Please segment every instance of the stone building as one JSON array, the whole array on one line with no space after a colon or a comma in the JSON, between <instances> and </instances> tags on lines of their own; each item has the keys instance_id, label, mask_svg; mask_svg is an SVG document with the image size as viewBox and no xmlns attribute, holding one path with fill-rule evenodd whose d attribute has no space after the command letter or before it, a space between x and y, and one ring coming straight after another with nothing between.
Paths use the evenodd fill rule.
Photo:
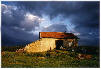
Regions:
<instances>
[{"instance_id":1,"label":"stone building","mask_svg":"<svg viewBox=\"0 0 101 69\"><path fill-rule=\"evenodd\" d=\"M79 38L73 34L72 33L60 32L40 32L39 35L39 40L38 40L27 45L26 46L24 49L26 52L42 52L50 50L53 50L54 48L59 49L73 47L77 47L78 45L78 40Z\"/></svg>"}]
</instances>

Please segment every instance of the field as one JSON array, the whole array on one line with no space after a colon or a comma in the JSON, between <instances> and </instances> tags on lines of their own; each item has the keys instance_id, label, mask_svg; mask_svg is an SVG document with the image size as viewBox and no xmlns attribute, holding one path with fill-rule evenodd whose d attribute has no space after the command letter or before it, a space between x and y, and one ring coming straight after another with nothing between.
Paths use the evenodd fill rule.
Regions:
<instances>
[{"instance_id":1,"label":"field","mask_svg":"<svg viewBox=\"0 0 101 69\"><path fill-rule=\"evenodd\" d=\"M90 53L85 53L88 54L92 55L92 58L88 59L78 59L77 57L79 53L80 55L80 52L75 51L77 52L75 52L64 50L54 50L46 52L38 53L19 53L12 51L8 51L6 50L2 51L1 62L2 60L1 64L2 68L90 68L88 67L93 68L98 68L100 63L99 62L99 50L98 48L92 48L96 50L92 50L95 52ZM90 48L82 47L85 49Z\"/></svg>"}]
</instances>

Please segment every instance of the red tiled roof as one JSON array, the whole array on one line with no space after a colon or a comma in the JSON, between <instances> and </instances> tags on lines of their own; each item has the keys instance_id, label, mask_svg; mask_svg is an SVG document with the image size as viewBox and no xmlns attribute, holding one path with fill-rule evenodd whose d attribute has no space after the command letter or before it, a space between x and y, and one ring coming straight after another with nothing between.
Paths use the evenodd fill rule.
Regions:
<instances>
[{"instance_id":1,"label":"red tiled roof","mask_svg":"<svg viewBox=\"0 0 101 69\"><path fill-rule=\"evenodd\" d=\"M77 36L75 36L75 35L71 33L59 32L40 32L40 38L77 38Z\"/></svg>"}]
</instances>

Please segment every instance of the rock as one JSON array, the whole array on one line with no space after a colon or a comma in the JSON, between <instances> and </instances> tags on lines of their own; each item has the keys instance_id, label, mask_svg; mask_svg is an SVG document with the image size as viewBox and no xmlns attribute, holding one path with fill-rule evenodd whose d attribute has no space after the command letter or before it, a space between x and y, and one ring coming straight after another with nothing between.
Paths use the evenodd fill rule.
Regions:
<instances>
[{"instance_id":1,"label":"rock","mask_svg":"<svg viewBox=\"0 0 101 69\"><path fill-rule=\"evenodd\" d=\"M5 56L5 52L1 52L2 57L4 54Z\"/></svg>"},{"instance_id":2,"label":"rock","mask_svg":"<svg viewBox=\"0 0 101 69\"><path fill-rule=\"evenodd\" d=\"M92 57L92 55L80 54L78 54L77 58L80 59L91 59Z\"/></svg>"},{"instance_id":3,"label":"rock","mask_svg":"<svg viewBox=\"0 0 101 69\"><path fill-rule=\"evenodd\" d=\"M17 49L16 52L19 53L23 53L24 51L24 49Z\"/></svg>"}]
</instances>

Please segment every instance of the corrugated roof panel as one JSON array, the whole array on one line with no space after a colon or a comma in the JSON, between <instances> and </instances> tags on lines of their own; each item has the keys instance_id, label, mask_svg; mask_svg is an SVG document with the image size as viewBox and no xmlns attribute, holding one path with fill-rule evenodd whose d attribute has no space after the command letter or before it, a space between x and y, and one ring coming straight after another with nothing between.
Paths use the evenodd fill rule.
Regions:
<instances>
[{"instance_id":1,"label":"corrugated roof panel","mask_svg":"<svg viewBox=\"0 0 101 69\"><path fill-rule=\"evenodd\" d=\"M71 33L59 32L40 32L40 38L78 38L78 37Z\"/></svg>"}]
</instances>

